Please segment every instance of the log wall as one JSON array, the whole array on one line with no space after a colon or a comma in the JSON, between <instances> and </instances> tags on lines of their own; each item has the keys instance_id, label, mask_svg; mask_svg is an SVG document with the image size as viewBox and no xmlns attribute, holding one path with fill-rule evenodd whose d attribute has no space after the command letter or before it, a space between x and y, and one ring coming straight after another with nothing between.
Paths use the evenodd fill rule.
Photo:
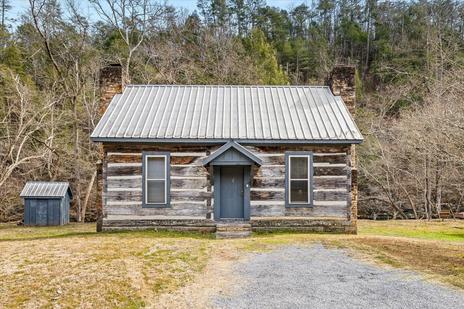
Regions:
<instances>
[{"instance_id":1,"label":"log wall","mask_svg":"<svg viewBox=\"0 0 464 309\"><path fill-rule=\"evenodd\" d=\"M207 169L201 165L201 161L207 154L207 147L175 146L113 145L105 145L106 157L106 162L105 166L106 172L104 199L105 215L163 216L188 217L206 218L207 210L207 200L212 197L211 189L208 189L209 179L209 174ZM160 208L142 208L142 151L170 151L170 178L171 182L170 193L170 207Z\"/></svg>"},{"instance_id":2,"label":"log wall","mask_svg":"<svg viewBox=\"0 0 464 309\"><path fill-rule=\"evenodd\" d=\"M179 146L167 145L105 144L106 159L103 166L104 172L104 215L145 216L179 216L205 218L210 218L214 205L213 195L214 187L211 183L211 168L206 168L201 165L202 160L219 146ZM245 146L264 161L262 167L252 167L250 198L250 213L252 217L295 217L351 219L351 159L349 146L289 146ZM171 155L171 208L142 208L142 151L168 151ZM285 151L312 151L314 155L314 175L313 184L314 206L306 208L286 208L284 199L285 193Z\"/></svg>"},{"instance_id":3,"label":"log wall","mask_svg":"<svg viewBox=\"0 0 464 309\"><path fill-rule=\"evenodd\" d=\"M280 217L345 218L350 219L351 191L351 162L349 146L335 146L329 147L302 145L289 145L285 146L247 146L247 148L263 160L263 166L253 169L251 193L250 212L252 217ZM313 166L314 170L313 183L313 197L314 203L313 207L285 208L285 151L313 151Z\"/></svg>"}]
</instances>

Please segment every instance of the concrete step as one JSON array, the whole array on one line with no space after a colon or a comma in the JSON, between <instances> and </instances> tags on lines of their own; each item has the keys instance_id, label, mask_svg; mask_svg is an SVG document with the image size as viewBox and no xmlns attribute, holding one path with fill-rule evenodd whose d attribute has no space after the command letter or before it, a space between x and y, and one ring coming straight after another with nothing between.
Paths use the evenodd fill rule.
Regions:
<instances>
[{"instance_id":1,"label":"concrete step","mask_svg":"<svg viewBox=\"0 0 464 309\"><path fill-rule=\"evenodd\" d=\"M226 221L222 222L218 222L216 225L216 238L240 238L247 237L251 235L251 225L249 222L237 221Z\"/></svg>"},{"instance_id":2,"label":"concrete step","mask_svg":"<svg viewBox=\"0 0 464 309\"><path fill-rule=\"evenodd\" d=\"M251 225L226 225L228 226L222 225L217 225L216 227L216 231L240 231L251 230Z\"/></svg>"},{"instance_id":3,"label":"concrete step","mask_svg":"<svg viewBox=\"0 0 464 309\"><path fill-rule=\"evenodd\" d=\"M251 230L247 231L216 231L216 235L215 233L217 239L225 239L244 238L249 237L251 234Z\"/></svg>"},{"instance_id":4,"label":"concrete step","mask_svg":"<svg viewBox=\"0 0 464 309\"><path fill-rule=\"evenodd\" d=\"M237 227L250 227L251 225L251 223L245 222L239 222L235 223L229 222L219 222L215 224L217 225L215 226L220 227L230 227L228 226Z\"/></svg>"}]
</instances>

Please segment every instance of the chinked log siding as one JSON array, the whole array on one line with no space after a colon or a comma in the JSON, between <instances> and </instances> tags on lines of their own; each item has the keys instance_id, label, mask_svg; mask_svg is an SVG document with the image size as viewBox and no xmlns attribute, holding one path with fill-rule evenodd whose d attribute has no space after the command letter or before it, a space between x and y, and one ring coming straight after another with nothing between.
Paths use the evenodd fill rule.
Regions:
<instances>
[{"instance_id":1,"label":"chinked log siding","mask_svg":"<svg viewBox=\"0 0 464 309\"><path fill-rule=\"evenodd\" d=\"M131 145L131 147L121 147L121 145L105 145L105 150L107 154L107 175L106 182L107 186L105 214L110 215L154 216L193 217L204 218L207 211L206 200L211 198L212 192L207 192L208 180L208 172L201 164L201 159L206 156L205 147L180 147L174 146L142 147L138 145ZM171 178L170 185L170 194L171 202L168 208L142 208L142 151L170 151L170 174Z\"/></svg>"},{"instance_id":2,"label":"chinked log siding","mask_svg":"<svg viewBox=\"0 0 464 309\"><path fill-rule=\"evenodd\" d=\"M284 190L279 188L278 191L271 188L257 191L257 190L252 188L250 196L251 200L258 200L265 201L269 200L278 201L283 201L285 193ZM337 201L346 201L346 193L347 195L346 189L323 189L319 190L314 190L313 195L316 201L322 200Z\"/></svg>"},{"instance_id":3,"label":"chinked log siding","mask_svg":"<svg viewBox=\"0 0 464 309\"><path fill-rule=\"evenodd\" d=\"M349 219L349 214L351 193L349 188L351 168L349 147L343 146L336 147L300 145L288 146L258 146L246 147L263 160L263 164L259 169L255 169L252 179L250 212L252 217L275 217L279 216L292 217L330 217L344 219ZM285 196L285 151L308 151L313 152L313 193L314 201L312 207L286 208L284 200Z\"/></svg>"},{"instance_id":4,"label":"chinked log siding","mask_svg":"<svg viewBox=\"0 0 464 309\"><path fill-rule=\"evenodd\" d=\"M316 218L320 217L333 218L347 219L347 203L343 201L342 202L332 201L314 201L314 207L302 208L285 208L284 202L256 201L252 201L251 206L251 217L301 217Z\"/></svg>"},{"instance_id":5,"label":"chinked log siding","mask_svg":"<svg viewBox=\"0 0 464 309\"><path fill-rule=\"evenodd\" d=\"M142 162L138 163L109 163L108 168L108 176L131 175L142 175ZM171 177L177 177L175 176L184 177L194 177L207 176L207 171L203 166L185 165L176 165L171 162Z\"/></svg>"},{"instance_id":6,"label":"chinked log siding","mask_svg":"<svg viewBox=\"0 0 464 309\"><path fill-rule=\"evenodd\" d=\"M340 176L313 176L313 182L314 186L320 189L337 189L342 187L347 184L348 179L346 175ZM284 188L285 184L285 176L281 177L277 177L273 178L267 177L255 177L252 181L252 187L257 188Z\"/></svg>"},{"instance_id":7,"label":"chinked log siding","mask_svg":"<svg viewBox=\"0 0 464 309\"><path fill-rule=\"evenodd\" d=\"M184 216L207 218L213 211L214 203L213 197L214 186L211 182L211 170L201 165L203 160L209 153L213 152L220 146L182 145L114 144L105 144L106 160L104 165L105 173L105 215ZM350 147L345 145L333 146L293 145L269 146L244 146L263 161L262 167L253 167L251 177L250 202L250 212L252 217L274 217L281 216L349 219L351 200L351 166ZM312 207L294 208L286 208L284 199L285 193L285 151L313 151L314 168L313 187L314 202ZM170 192L171 202L169 208L142 208L142 151L158 151L169 152L171 156L170 165L171 175Z\"/></svg>"},{"instance_id":8,"label":"chinked log siding","mask_svg":"<svg viewBox=\"0 0 464 309\"><path fill-rule=\"evenodd\" d=\"M346 153L315 153L313 159L314 163L329 163L334 164L341 163L345 163L345 159ZM261 154L260 158L262 159L264 164L273 165L285 165L285 154L283 153L281 154Z\"/></svg>"}]
</instances>

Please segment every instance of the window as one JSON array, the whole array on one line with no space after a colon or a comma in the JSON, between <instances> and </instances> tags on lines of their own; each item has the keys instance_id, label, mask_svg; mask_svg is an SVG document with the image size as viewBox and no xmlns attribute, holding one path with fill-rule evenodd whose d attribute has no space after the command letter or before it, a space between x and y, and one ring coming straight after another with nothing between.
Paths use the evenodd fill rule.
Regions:
<instances>
[{"instance_id":1,"label":"window","mask_svg":"<svg viewBox=\"0 0 464 309\"><path fill-rule=\"evenodd\" d=\"M143 191L144 207L166 207L169 203L169 153L144 153L143 160Z\"/></svg>"},{"instance_id":2,"label":"window","mask_svg":"<svg viewBox=\"0 0 464 309\"><path fill-rule=\"evenodd\" d=\"M308 152L290 152L286 154L286 205L292 207L304 207L311 206L312 202L311 182L312 178L312 153Z\"/></svg>"}]
</instances>

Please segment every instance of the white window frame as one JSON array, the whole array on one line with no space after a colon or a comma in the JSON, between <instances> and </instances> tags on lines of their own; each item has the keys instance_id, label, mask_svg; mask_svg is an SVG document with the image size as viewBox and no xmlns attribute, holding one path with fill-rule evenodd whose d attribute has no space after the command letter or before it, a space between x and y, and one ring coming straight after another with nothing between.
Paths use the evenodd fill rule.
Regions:
<instances>
[{"instance_id":1,"label":"white window frame","mask_svg":"<svg viewBox=\"0 0 464 309\"><path fill-rule=\"evenodd\" d=\"M290 206L297 205L301 205L310 206L312 203L311 181L312 169L311 171L312 154L289 154L288 157L288 189L287 187L288 193L287 197L288 199L287 204ZM292 202L291 191L292 181L307 181L307 201L305 202L297 201L299 202ZM307 178L292 178L291 173L291 166L292 158L298 158L298 157L307 159Z\"/></svg>"},{"instance_id":2,"label":"white window frame","mask_svg":"<svg viewBox=\"0 0 464 309\"><path fill-rule=\"evenodd\" d=\"M144 157L144 195L143 197L144 201L143 205L147 207L154 206L159 207L169 205L168 198L169 164L168 161L170 156L166 154L145 154ZM148 181L164 181L164 203L156 203L148 202ZM148 178L148 164L149 158L164 158L164 163L165 173L164 178Z\"/></svg>"}]
</instances>

